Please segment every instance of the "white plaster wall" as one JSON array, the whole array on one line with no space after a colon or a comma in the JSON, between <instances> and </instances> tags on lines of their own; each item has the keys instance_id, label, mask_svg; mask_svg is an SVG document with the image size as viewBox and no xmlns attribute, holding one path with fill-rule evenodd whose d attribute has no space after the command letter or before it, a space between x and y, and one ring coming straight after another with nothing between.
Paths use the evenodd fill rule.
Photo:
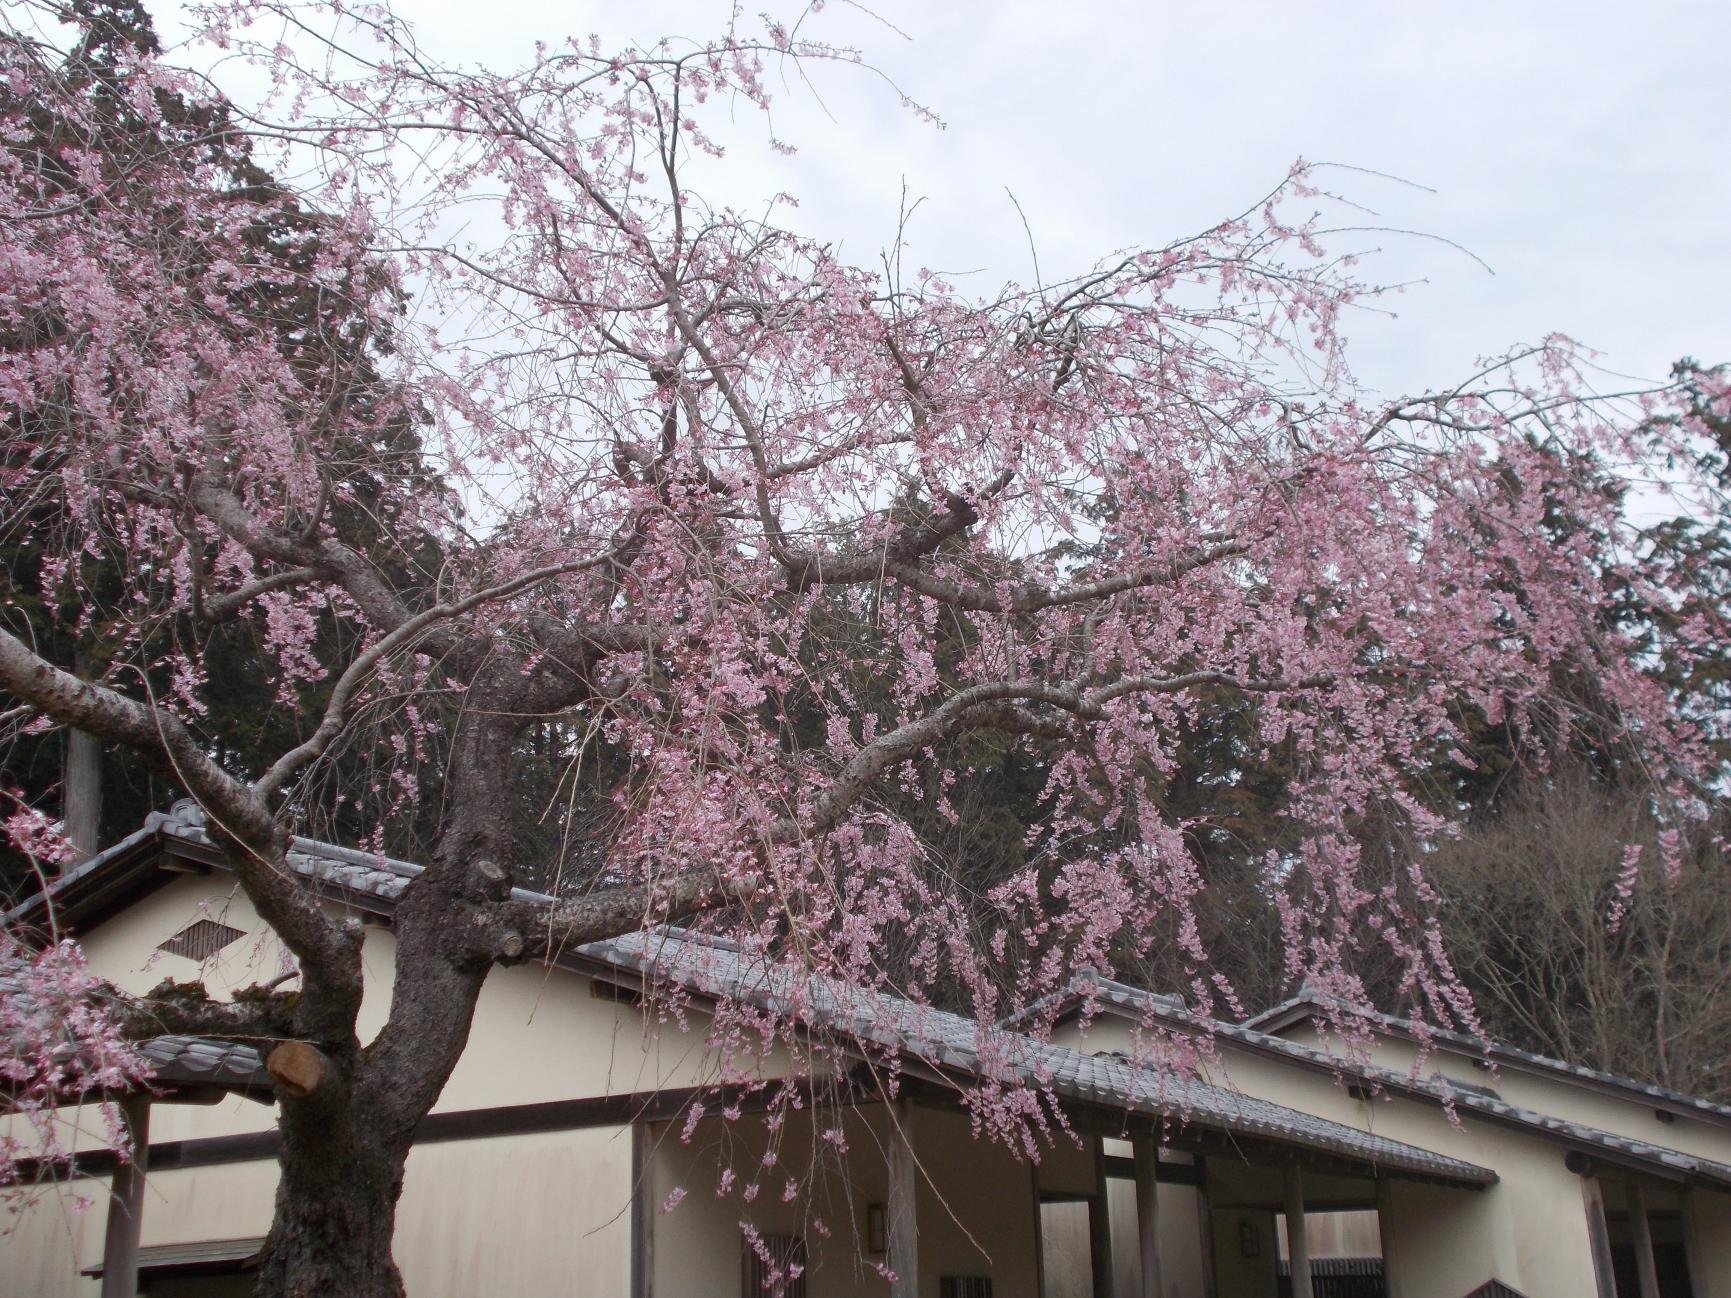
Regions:
<instances>
[{"instance_id":1,"label":"white plaster wall","mask_svg":"<svg viewBox=\"0 0 1731 1298\"><path fill-rule=\"evenodd\" d=\"M467 1298L482 1294L558 1294L581 1298L615 1298L629 1291L631 1161L629 1128L603 1128L421 1146L408 1160L393 1252L414 1298ZM80 1181L49 1195L18 1220L0 1246L0 1298L86 1298L99 1292L99 1281L79 1277L79 1270L100 1262L107 1211L102 1182ZM140 1244L148 1246L263 1236L269 1227L277 1177L275 1163L257 1162L153 1173L148 1179ZM68 1192L99 1196L82 1215L72 1211Z\"/></svg>"},{"instance_id":2,"label":"white plaster wall","mask_svg":"<svg viewBox=\"0 0 1731 1298\"><path fill-rule=\"evenodd\" d=\"M7 1214L0 1226L6 1233L0 1237L0 1298L95 1298L101 1289L98 1281L80 1278L77 1271L101 1258L106 1211L100 1198L90 1207L81 1209L78 1201L105 1191L101 1183L80 1181L70 1186L49 1186L33 1205L16 1215Z\"/></svg>"},{"instance_id":3,"label":"white plaster wall","mask_svg":"<svg viewBox=\"0 0 1731 1298\"><path fill-rule=\"evenodd\" d=\"M483 987L467 1047L433 1110L440 1112L713 1084L722 1081L726 1064L756 1076L784 1076L791 1068L784 1052L726 1060L707 1046L711 1017L696 1008L681 1016L652 1005L649 1013L628 1002L593 997L589 978L572 971L531 963L492 971ZM388 1013L390 984L395 960L395 937L388 929L369 928L363 952L367 981L360 1026L363 1040L377 1033Z\"/></svg>"},{"instance_id":4,"label":"white plaster wall","mask_svg":"<svg viewBox=\"0 0 1731 1298\"><path fill-rule=\"evenodd\" d=\"M622 1298L629 1293L630 1270L632 1169L630 1128L621 1126L417 1146L410 1154L393 1249L408 1292L416 1298L475 1298L480 1295L562 1295L568 1298Z\"/></svg>"}]
</instances>

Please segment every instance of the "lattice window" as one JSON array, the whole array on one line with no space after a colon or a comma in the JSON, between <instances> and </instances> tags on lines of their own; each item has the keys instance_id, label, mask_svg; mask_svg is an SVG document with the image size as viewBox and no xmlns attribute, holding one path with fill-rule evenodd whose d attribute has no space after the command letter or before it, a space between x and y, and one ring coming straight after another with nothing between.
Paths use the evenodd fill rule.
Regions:
<instances>
[{"instance_id":1,"label":"lattice window","mask_svg":"<svg viewBox=\"0 0 1731 1298\"><path fill-rule=\"evenodd\" d=\"M952 1275L940 1277L940 1298L992 1298L993 1290L992 1277L984 1275Z\"/></svg>"},{"instance_id":2,"label":"lattice window","mask_svg":"<svg viewBox=\"0 0 1731 1298\"><path fill-rule=\"evenodd\" d=\"M158 950L199 962L204 961L244 935L243 931L209 919L200 919L160 944Z\"/></svg>"},{"instance_id":3,"label":"lattice window","mask_svg":"<svg viewBox=\"0 0 1731 1298\"><path fill-rule=\"evenodd\" d=\"M805 1276L807 1260L804 1236L745 1233L741 1241L742 1273L742 1298L806 1298Z\"/></svg>"}]
</instances>

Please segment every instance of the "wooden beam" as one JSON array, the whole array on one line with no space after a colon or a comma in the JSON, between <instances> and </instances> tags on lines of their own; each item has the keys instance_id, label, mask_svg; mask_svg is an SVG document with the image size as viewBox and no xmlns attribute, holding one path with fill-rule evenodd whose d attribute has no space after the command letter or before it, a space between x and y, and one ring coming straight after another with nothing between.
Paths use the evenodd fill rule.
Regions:
<instances>
[{"instance_id":1,"label":"wooden beam","mask_svg":"<svg viewBox=\"0 0 1731 1298\"><path fill-rule=\"evenodd\" d=\"M890 1290L891 1298L918 1298L917 1170L912 1149L912 1104L905 1095L886 1107L888 1122L887 1264L895 1277Z\"/></svg>"},{"instance_id":2,"label":"wooden beam","mask_svg":"<svg viewBox=\"0 0 1731 1298\"><path fill-rule=\"evenodd\" d=\"M1141 1266L1141 1298L1161 1298L1162 1292L1159 1239L1158 1194L1159 1175L1158 1144L1153 1137L1140 1137L1133 1142L1133 1156L1139 1249Z\"/></svg>"},{"instance_id":3,"label":"wooden beam","mask_svg":"<svg viewBox=\"0 0 1731 1298\"><path fill-rule=\"evenodd\" d=\"M430 1114L418 1124L413 1142L418 1145L505 1136L631 1125L682 1118L693 1102L701 1100L713 1109L732 1106L747 1114L769 1110L782 1083L770 1087L733 1085L676 1088ZM158 1171L277 1159L280 1152L280 1135L274 1128L249 1133L157 1143L150 1149L150 1162ZM69 1164L42 1160L20 1160L18 1167L23 1181L110 1176L118 1163L111 1150L87 1150L74 1153ZM818 1103L866 1104L870 1098L850 1083L826 1081L816 1087L806 1082L792 1083L805 1107Z\"/></svg>"},{"instance_id":4,"label":"wooden beam","mask_svg":"<svg viewBox=\"0 0 1731 1298\"><path fill-rule=\"evenodd\" d=\"M132 1149L131 1161L117 1165L113 1172L105 1234L101 1298L134 1298L138 1291L138 1262L141 1219L149 1154L149 1125L150 1099L148 1095L133 1095L120 1100L119 1107Z\"/></svg>"},{"instance_id":5,"label":"wooden beam","mask_svg":"<svg viewBox=\"0 0 1731 1298\"><path fill-rule=\"evenodd\" d=\"M1159 1179L1162 1183L1195 1187L1201 1184L1198 1164L1160 1160ZM1107 1154L1104 1160L1108 1176L1133 1181L1136 1176L1134 1158Z\"/></svg>"},{"instance_id":6,"label":"wooden beam","mask_svg":"<svg viewBox=\"0 0 1731 1298\"><path fill-rule=\"evenodd\" d=\"M1630 1182L1626 1190L1633 1233L1633 1246L1638 1274L1640 1298L1660 1298L1659 1288L1645 1187L1638 1182Z\"/></svg>"},{"instance_id":7,"label":"wooden beam","mask_svg":"<svg viewBox=\"0 0 1731 1298\"><path fill-rule=\"evenodd\" d=\"M1291 1290L1291 1298L1314 1298L1306 1227L1302 1169L1294 1162L1284 1168L1285 1188L1285 1211Z\"/></svg>"}]
</instances>

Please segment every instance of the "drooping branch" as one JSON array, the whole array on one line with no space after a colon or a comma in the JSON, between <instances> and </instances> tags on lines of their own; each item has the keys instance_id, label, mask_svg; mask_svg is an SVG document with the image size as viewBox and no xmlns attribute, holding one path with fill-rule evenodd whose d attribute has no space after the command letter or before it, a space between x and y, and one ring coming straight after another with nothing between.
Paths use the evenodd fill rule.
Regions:
<instances>
[{"instance_id":1,"label":"drooping branch","mask_svg":"<svg viewBox=\"0 0 1731 1298\"><path fill-rule=\"evenodd\" d=\"M1025 681L987 682L962 689L936 708L877 737L853 754L804 815L785 818L768 832L772 842L824 834L837 825L879 775L891 767L966 730L1007 721L1032 732L1051 723L1015 704L1044 704L1085 723L1101 720L1107 703L1134 693L1159 694L1179 693L1203 685L1218 685L1254 692L1293 692L1320 688L1332 682L1332 677L1316 676L1297 681L1243 678L1216 671L1199 671L1167 677L1140 675L1090 690Z\"/></svg>"},{"instance_id":2,"label":"drooping branch","mask_svg":"<svg viewBox=\"0 0 1731 1298\"><path fill-rule=\"evenodd\" d=\"M1334 679L1321 674L1296 680L1240 678L1218 671L1197 671L1165 677L1137 676L1091 690L1029 682L991 682L965 688L928 714L904 723L861 747L804 810L775 822L764 832L761 847L819 837L836 828L886 770L968 730L991 728L1053 738L1068 737L1075 725L1100 720L1108 703L1135 693L1171 694L1209 685L1266 693L1293 693L1324 688ZM497 907L497 923L477 924L477 936L496 958L513 961L525 953L538 957L656 923L680 921L705 911L751 899L758 886L756 878L701 866L649 885L618 885L551 902L512 900ZM1051 714L1042 714L1026 704L1044 705L1069 720L1069 726Z\"/></svg>"}]
</instances>

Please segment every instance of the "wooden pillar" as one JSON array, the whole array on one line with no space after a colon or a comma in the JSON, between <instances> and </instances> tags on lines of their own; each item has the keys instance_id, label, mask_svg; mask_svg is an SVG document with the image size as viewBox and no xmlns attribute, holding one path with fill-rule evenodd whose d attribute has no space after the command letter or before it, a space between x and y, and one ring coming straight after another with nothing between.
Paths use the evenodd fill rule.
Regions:
<instances>
[{"instance_id":1,"label":"wooden pillar","mask_svg":"<svg viewBox=\"0 0 1731 1298\"><path fill-rule=\"evenodd\" d=\"M1306 1231L1302 1171L1296 1164L1288 1164L1285 1169L1285 1211L1292 1298L1314 1298Z\"/></svg>"},{"instance_id":2,"label":"wooden pillar","mask_svg":"<svg viewBox=\"0 0 1731 1298\"><path fill-rule=\"evenodd\" d=\"M102 796L101 773L102 744L95 736L70 726L65 732L62 779L62 817L66 834L76 850L79 863L98 853ZM94 680L99 673L87 650L81 646L74 652L74 672L82 681Z\"/></svg>"},{"instance_id":3,"label":"wooden pillar","mask_svg":"<svg viewBox=\"0 0 1731 1298\"><path fill-rule=\"evenodd\" d=\"M132 1148L131 1162L116 1165L111 1184L104 1248L101 1298L135 1298L138 1292L138 1260L141 1218L148 1165L150 1101L148 1095L133 1095L121 1100L119 1106Z\"/></svg>"},{"instance_id":4,"label":"wooden pillar","mask_svg":"<svg viewBox=\"0 0 1731 1298\"><path fill-rule=\"evenodd\" d=\"M1376 1181L1376 1199L1383 1274L1384 1298L1401 1298L1402 1280L1396 1267L1396 1249L1393 1200L1393 1181L1383 1178Z\"/></svg>"},{"instance_id":5,"label":"wooden pillar","mask_svg":"<svg viewBox=\"0 0 1731 1298\"><path fill-rule=\"evenodd\" d=\"M918 1298L918 1244L916 1207L917 1185L916 1167L911 1144L912 1106L904 1095L889 1107L887 1233L887 1265L896 1277L891 1287L891 1298Z\"/></svg>"},{"instance_id":6,"label":"wooden pillar","mask_svg":"<svg viewBox=\"0 0 1731 1298\"><path fill-rule=\"evenodd\" d=\"M1027 1163L1029 1174L1033 1227L1033 1237L1036 1266L1036 1294L1043 1294L1046 1286L1046 1276L1044 1250L1044 1216L1039 1183L1039 1165L1031 1159Z\"/></svg>"},{"instance_id":7,"label":"wooden pillar","mask_svg":"<svg viewBox=\"0 0 1731 1298\"><path fill-rule=\"evenodd\" d=\"M1659 1289L1645 1188L1638 1182L1631 1182L1626 1189L1633 1234L1633 1246L1638 1272L1640 1298L1659 1298Z\"/></svg>"},{"instance_id":8,"label":"wooden pillar","mask_svg":"<svg viewBox=\"0 0 1731 1298\"><path fill-rule=\"evenodd\" d=\"M631 1250L630 1282L632 1298L649 1298L653 1290L654 1259L653 1255L655 1206L652 1176L653 1131L648 1123L639 1122L632 1125L632 1165L633 1187L630 1205Z\"/></svg>"},{"instance_id":9,"label":"wooden pillar","mask_svg":"<svg viewBox=\"0 0 1731 1298\"><path fill-rule=\"evenodd\" d=\"M1160 1298L1162 1292L1158 1230L1158 1141L1152 1137L1140 1137L1133 1144L1136 1208L1142 1282L1141 1298Z\"/></svg>"},{"instance_id":10,"label":"wooden pillar","mask_svg":"<svg viewBox=\"0 0 1731 1298\"><path fill-rule=\"evenodd\" d=\"M1094 1298L1114 1298L1115 1282L1111 1242L1109 1199L1103 1140L1096 1136L1093 1141L1095 1165L1095 1193L1089 1210L1090 1257Z\"/></svg>"},{"instance_id":11,"label":"wooden pillar","mask_svg":"<svg viewBox=\"0 0 1731 1298\"><path fill-rule=\"evenodd\" d=\"M1199 1153L1192 1156L1197 1178L1199 1245L1203 1262L1203 1298L1216 1298L1218 1287L1213 1215L1214 1211L1211 1182L1209 1177L1207 1160Z\"/></svg>"},{"instance_id":12,"label":"wooden pillar","mask_svg":"<svg viewBox=\"0 0 1731 1298\"><path fill-rule=\"evenodd\" d=\"M1584 1174L1581 1179L1590 1245L1592 1252L1598 1298L1617 1298L1612 1258L1600 1184L1594 1175Z\"/></svg>"}]
</instances>

